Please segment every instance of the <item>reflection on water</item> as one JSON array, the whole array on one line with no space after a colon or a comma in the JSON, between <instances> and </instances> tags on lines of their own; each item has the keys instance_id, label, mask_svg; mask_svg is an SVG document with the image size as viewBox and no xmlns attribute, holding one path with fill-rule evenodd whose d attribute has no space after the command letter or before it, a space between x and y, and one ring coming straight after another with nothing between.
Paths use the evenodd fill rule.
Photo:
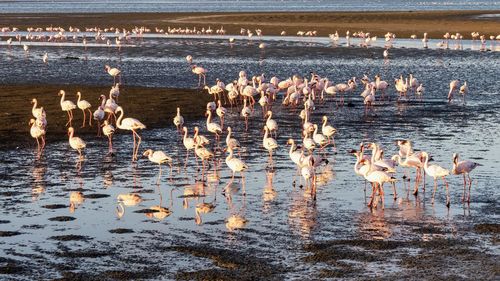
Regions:
<instances>
[{"instance_id":1,"label":"reflection on water","mask_svg":"<svg viewBox=\"0 0 500 281\"><path fill-rule=\"evenodd\" d=\"M308 74L313 70L336 81L345 81L353 76L381 74L386 81L410 72L426 85L423 101L396 102L392 84L388 94L394 98L377 103L374 114L365 116L358 89L347 98L352 101L352 107L337 108L329 96L324 104L317 104L310 121L320 125L323 114L338 131L336 152L330 147L325 150L329 161L318 168L318 200L313 202L308 191L300 187L286 142L290 137L299 142L302 125L296 109L285 108L278 104L273 107L273 118L279 123L278 148L273 154L274 168L267 169L268 152L262 147L262 112L258 106L250 118L248 133L237 109L227 112L225 123L233 128L233 134L244 148L239 156L249 167L244 180L237 175L231 184L231 172L223 161L225 156L219 153L216 173L211 160L205 184L199 181L201 171L194 165L184 168L185 150L173 124L161 129L147 129L142 134L144 147L156 147L175 157L173 174L156 184L158 170L145 159L131 165L129 155L132 140L129 134L117 133L114 138L115 156L107 155L107 139L87 137L87 152L79 170L75 168L78 160L65 139L48 143L43 156L36 161L33 149L4 150L0 155L0 175L2 182L0 202L4 230L17 231L25 225L44 225L36 229L23 229L22 235L4 238L0 250L3 256L15 256L9 249L16 249L20 255L34 251L45 260L64 262L63 258L51 254L59 243L48 238L61 234L86 235L93 241L78 241L82 247L112 247L127 257L147 258L151 253L164 258L165 253L149 247L154 240L148 237L161 237L163 246L177 245L181 241L206 243L219 248L251 249L264 255L277 257L291 266L303 266L302 244L321 240L358 238L406 240L435 238L444 230L469 235L460 231L462 226L495 219L493 198L498 198L499 190L495 188L500 146L500 107L497 78L500 60L495 54L464 51L394 49L386 66L378 49L336 48L287 43L266 44L265 63L259 64L260 53L255 45L234 44L228 64L225 57L228 46L209 45L194 40L192 46L173 40L156 47L122 51L121 69L126 73L125 83L154 86L166 84L175 87L191 87L197 83L182 59L189 53L210 70L209 82L214 76L231 82L243 68L251 75L263 73L285 79L294 74ZM453 204L449 212L444 205L444 192L438 192L435 205L430 204L429 187L415 198L411 193L413 183L402 180L402 169L398 168L397 183L399 198L394 202L388 192L385 210L366 208L363 181L353 170L355 160L348 151L359 147L360 142L376 141L386 148L387 158L398 151L395 139L411 139L416 149L428 151L439 165L451 167L451 153L457 152L484 165L474 171L475 182L470 206L461 204L461 178L449 176ZM88 62L60 60L48 65L44 77L36 75L42 66L31 60L0 61L0 80L10 81L22 71L36 83L53 79L69 68L77 70L62 77L61 84L72 80L96 84L110 83L107 76L95 73L109 57L106 50L88 48ZM470 81L470 97L466 106L446 103L449 81L457 78ZM187 259L182 253L170 253L168 258L180 261L168 269L172 274L180 268L205 265L205 261ZM205 136L205 119L187 121L188 130L198 125ZM117 229L132 229L134 234L117 234L109 231ZM57 49L59 56L77 51L62 47ZM68 215L70 210L73 221L48 220ZM45 268L45 264L34 261L34 267ZM92 266L82 263L78 269L85 270ZM96 262L107 262L106 258L95 258ZM168 55L158 50L162 48L168 49Z\"/></svg>"}]
</instances>

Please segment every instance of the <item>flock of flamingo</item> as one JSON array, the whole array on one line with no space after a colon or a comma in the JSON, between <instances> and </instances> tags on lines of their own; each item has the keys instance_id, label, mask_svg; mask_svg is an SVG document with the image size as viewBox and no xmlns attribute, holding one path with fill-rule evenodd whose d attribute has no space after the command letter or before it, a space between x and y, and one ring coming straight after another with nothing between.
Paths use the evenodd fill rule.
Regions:
<instances>
[{"instance_id":1,"label":"flock of flamingo","mask_svg":"<svg viewBox=\"0 0 500 281\"><path fill-rule=\"evenodd\" d=\"M207 132L213 135L214 146L210 147L211 139L202 135L198 127L194 127L194 134L191 138L179 107L173 119L173 123L182 137L182 142L186 150L185 168L188 163L190 153L194 154L197 166L199 158L202 162L201 182L205 182L205 169L213 160L214 174L217 178L217 168L220 156L227 152L225 163L233 174L227 187L233 182L236 173L240 173L242 180L242 194L246 195L244 172L250 168L241 158L240 152L241 146L232 127L240 128L239 124L226 124L225 117L229 112L223 105L229 105L239 111L247 132L249 120L256 117L257 108L256 104L260 105L263 121L262 147L268 152L268 168L274 169L273 152L282 145L278 137L279 120L273 119L273 110L302 107L299 116L302 120L302 129L299 135L302 141L300 149L293 138L286 140L290 147L289 156L305 182L305 189L310 193L312 198L316 201L317 168L327 161L327 150L330 145L336 151L334 138L337 131L333 126L328 124L328 116L322 116L321 126L311 123L311 116L315 111L317 104L335 101L337 107L344 106L346 97L348 105L358 84L358 80L355 76L345 83L334 84L327 78L311 72L311 78L296 76L283 80L273 76L268 82L264 74L249 78L245 71L240 71L236 80L226 84L218 79L212 87L207 86L203 87L215 100L207 104L205 110ZM447 195L446 207L451 205L446 177L451 174L462 175L464 180L462 201L470 202L470 191L472 183L469 173L481 164L471 161L459 161L458 154L452 155L453 165L451 171L438 165L428 162L433 159L426 151L415 152L409 140L398 140L399 153L389 158L384 158L384 151L381 145L376 143L361 144L358 150L351 151L356 157L354 168L355 173L371 183L372 191L368 207L376 207L380 198L384 207L384 183L392 183L394 196L396 198L395 180L396 166L416 170L415 187L414 194L416 195L422 182L425 190L425 174L434 179L433 203L438 179L442 179L446 187ZM112 138L117 129L132 131L133 138L132 161L138 161L141 138L138 131L147 127L136 118L126 117L122 106L118 105L118 99L120 92L120 70L106 65L105 70L115 80L108 96L100 95L101 105L92 113L90 103L82 99L82 94L78 91L76 104L68 100L64 90L59 91L61 110L67 112L68 140L70 147L78 152L81 159L87 146L85 141L75 135L75 130L72 126L73 111L77 106L83 113L83 122L81 127L92 126L92 118L97 122L97 135L104 134L109 140L109 153L113 155ZM360 94L365 105L365 114L374 103L377 91L381 93L379 100L390 99L388 92L389 84L377 75L373 81L365 74L360 80L365 89ZM412 74L396 79L394 85L399 95L397 102L421 99L424 91L423 85ZM32 137L36 139L38 156L43 152L45 145L45 129L47 125L46 115L43 107L38 107L37 99L33 99L32 118L30 122ZM160 184L162 172L161 165L168 164L172 175L174 159L164 152L148 149L142 154L160 167L157 183ZM460 87L460 80L455 80L450 83L448 100L452 101L455 92L462 94L464 98L468 90L466 82ZM191 66L192 72L199 76L198 85L201 88L201 77L205 81L206 69L193 63L193 56L187 56L186 60ZM223 136L226 132L225 145L221 145ZM404 179L410 180L406 170ZM370 156L364 152L371 148ZM220 122L214 120L216 115ZM281 98L281 104L277 101Z\"/></svg>"}]
</instances>

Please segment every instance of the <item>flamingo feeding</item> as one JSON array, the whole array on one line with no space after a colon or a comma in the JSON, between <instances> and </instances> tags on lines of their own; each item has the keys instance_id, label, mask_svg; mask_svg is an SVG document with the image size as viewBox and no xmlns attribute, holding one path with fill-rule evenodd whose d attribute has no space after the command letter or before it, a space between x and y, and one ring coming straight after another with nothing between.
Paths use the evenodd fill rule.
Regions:
<instances>
[{"instance_id":1,"label":"flamingo feeding","mask_svg":"<svg viewBox=\"0 0 500 281\"><path fill-rule=\"evenodd\" d=\"M463 176L464 185L463 190L462 201L465 201L466 187L467 183L466 179L466 175L468 179L468 184L469 188L467 198L467 202L470 202L470 191L472 183L472 181L470 177L470 172L476 168L476 167L481 166L481 164L469 160L459 161L459 156L456 152L453 155L453 163L452 174L457 175L458 175L462 174Z\"/></svg>"},{"instance_id":2,"label":"flamingo feeding","mask_svg":"<svg viewBox=\"0 0 500 281\"><path fill-rule=\"evenodd\" d=\"M163 151L154 151L151 149L147 149L143 154L143 156L147 156L150 161L159 165L159 173L157 181L157 184L161 183L160 182L162 172L161 165L161 164L168 163L171 169L170 173L172 174L172 158L164 153Z\"/></svg>"}]
</instances>

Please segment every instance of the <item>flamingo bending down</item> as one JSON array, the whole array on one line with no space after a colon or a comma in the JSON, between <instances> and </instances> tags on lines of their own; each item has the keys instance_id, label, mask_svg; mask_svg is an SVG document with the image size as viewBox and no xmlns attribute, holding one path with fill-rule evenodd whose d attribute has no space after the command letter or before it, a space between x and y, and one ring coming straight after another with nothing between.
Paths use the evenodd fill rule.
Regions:
<instances>
[{"instance_id":1,"label":"flamingo bending down","mask_svg":"<svg viewBox=\"0 0 500 281\"><path fill-rule=\"evenodd\" d=\"M116 110L116 112L120 112L121 113L116 122L116 124L119 129L128 130L132 131L134 144L133 150L132 161L133 161L137 160L137 156L139 148L141 142L141 138L137 132L135 131L139 129L144 129L147 127L138 120L137 119L128 117L123 119L124 113L123 109L120 105ZM136 136L138 138L138 142L136 145Z\"/></svg>"},{"instance_id":2,"label":"flamingo bending down","mask_svg":"<svg viewBox=\"0 0 500 281\"><path fill-rule=\"evenodd\" d=\"M116 83L116 79L117 75L119 78L120 83L121 81L121 72L120 70L116 68L112 68L108 65L105 65L105 70L108 74L112 76L114 80L113 85L117 84Z\"/></svg>"},{"instance_id":3,"label":"flamingo bending down","mask_svg":"<svg viewBox=\"0 0 500 281\"><path fill-rule=\"evenodd\" d=\"M78 99L77 104L78 108L82 110L84 116L83 121L81 128L85 127L85 125L86 115L85 110L88 110L89 114L89 126L92 126L91 119L92 121L91 115L92 117L92 113L90 109L91 105L90 103L85 100L81 100L81 93L79 92L77 92Z\"/></svg>"},{"instance_id":4,"label":"flamingo bending down","mask_svg":"<svg viewBox=\"0 0 500 281\"><path fill-rule=\"evenodd\" d=\"M215 208L217 206L212 203L207 203L203 202L196 205L195 210L195 223L199 225L202 223L201 215L199 214L203 213L206 214L212 212Z\"/></svg>"},{"instance_id":5,"label":"flamingo bending down","mask_svg":"<svg viewBox=\"0 0 500 281\"><path fill-rule=\"evenodd\" d=\"M450 102L452 101L454 92L458 91L459 90L460 80L454 80L450 82L450 88L448 96L448 102Z\"/></svg>"},{"instance_id":6,"label":"flamingo bending down","mask_svg":"<svg viewBox=\"0 0 500 281\"><path fill-rule=\"evenodd\" d=\"M429 158L429 156L427 152L422 152L422 156L425 160L424 165L424 169L427 174L434 178L434 189L432 197L432 203L434 203L435 191L436 193L437 187L437 178L442 178L446 186L447 196L447 201L446 205L449 209L450 205L450 201L448 184L445 178L445 177L449 175L450 171L439 166L434 164L430 165L428 164Z\"/></svg>"},{"instance_id":7,"label":"flamingo bending down","mask_svg":"<svg viewBox=\"0 0 500 281\"><path fill-rule=\"evenodd\" d=\"M161 165L161 164L166 163L168 163L171 169L170 174L172 174L172 158L164 153L163 151L154 151L151 149L147 149L143 154L143 156L147 156L150 161L159 165L159 173L157 183L158 185L160 182L162 172Z\"/></svg>"},{"instance_id":8,"label":"flamingo bending down","mask_svg":"<svg viewBox=\"0 0 500 281\"><path fill-rule=\"evenodd\" d=\"M74 129L73 127L69 127L68 129L69 143L71 147L72 148L78 151L80 157L82 157L82 151L85 147L86 149L86 144L82 139L78 137L74 137Z\"/></svg>"},{"instance_id":9,"label":"flamingo bending down","mask_svg":"<svg viewBox=\"0 0 500 281\"><path fill-rule=\"evenodd\" d=\"M106 120L105 120L102 128L103 134L108 137L108 142L109 144L108 153L112 154L111 153L113 152L112 143L112 137L115 131L115 127L112 125Z\"/></svg>"},{"instance_id":10,"label":"flamingo bending down","mask_svg":"<svg viewBox=\"0 0 500 281\"><path fill-rule=\"evenodd\" d=\"M60 90L58 94L60 96L61 96L60 104L62 111L66 111L68 115L68 121L65 126L68 126L68 123L71 127L71 122L73 118L73 115L72 110L76 108L76 106L72 101L66 100L65 99L65 92L64 90Z\"/></svg>"},{"instance_id":11,"label":"flamingo bending down","mask_svg":"<svg viewBox=\"0 0 500 281\"><path fill-rule=\"evenodd\" d=\"M177 107L177 113L173 120L173 122L176 127L178 132L180 132L182 127L184 123L184 119L183 117L180 113L180 109L181 108Z\"/></svg>"},{"instance_id":12,"label":"flamingo bending down","mask_svg":"<svg viewBox=\"0 0 500 281\"><path fill-rule=\"evenodd\" d=\"M472 183L472 181L469 174L473 170L478 166L482 166L481 164L468 160L460 161L459 163L459 157L457 153L453 153L453 163L452 174L458 175L463 174L464 185L463 192L462 201L465 201L466 187L467 183L466 180L466 176L468 177L469 183L469 189L467 198L467 202L470 202L470 191Z\"/></svg>"}]
</instances>

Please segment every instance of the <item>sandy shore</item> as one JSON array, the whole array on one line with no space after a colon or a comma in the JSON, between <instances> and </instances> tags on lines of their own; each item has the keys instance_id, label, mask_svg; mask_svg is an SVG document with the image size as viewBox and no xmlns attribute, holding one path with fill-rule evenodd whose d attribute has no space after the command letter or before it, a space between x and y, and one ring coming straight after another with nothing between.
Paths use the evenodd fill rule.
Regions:
<instances>
[{"instance_id":1,"label":"sandy shore","mask_svg":"<svg viewBox=\"0 0 500 281\"><path fill-rule=\"evenodd\" d=\"M0 113L0 149L16 147L26 147L36 145L35 141L30 137L28 122L32 117L29 113L32 106L31 99L37 97L39 106L43 106L47 113L47 140L62 140L66 133L67 114L61 110L59 103L61 97L57 95L60 89L65 89L68 99L76 103L76 92L81 90L83 98L92 104L92 112L96 109L99 103L98 99L101 94L109 95L109 87L101 86L55 85L42 85L38 86L28 85L2 85L0 89ZM182 114L186 120L200 117L207 102L210 98L208 94L190 89L149 88L137 87L123 87L119 99L119 104L123 106L125 111L125 116L137 118L149 128L157 128L170 126L178 105L182 109ZM74 112L74 120L73 124L79 135L96 135L97 130L96 126L80 129L83 119L83 113L77 108Z\"/></svg>"},{"instance_id":2,"label":"sandy shore","mask_svg":"<svg viewBox=\"0 0 500 281\"><path fill-rule=\"evenodd\" d=\"M390 12L332 12L274 13L143 13L121 14L0 14L0 26L14 26L24 29L31 26L61 26L65 27L74 26L82 28L95 26L104 27L114 26L130 28L136 26L158 27L162 28L171 27L206 27L219 28L222 24L229 34L239 34L241 28L261 28L264 34L271 35L278 35L284 30L290 35L296 34L298 30L316 30L319 36L325 36L337 30L343 36L348 29L352 32L361 30L369 32L373 35L381 36L389 31L396 33L398 37L408 37L412 34L417 34L420 38L424 32L428 32L431 38L441 38L445 32L459 32L466 38L470 38L471 32L475 31L488 35L497 35L500 31L500 17L479 17L486 14L500 14L500 9L491 11L462 11Z\"/></svg>"}]
</instances>

